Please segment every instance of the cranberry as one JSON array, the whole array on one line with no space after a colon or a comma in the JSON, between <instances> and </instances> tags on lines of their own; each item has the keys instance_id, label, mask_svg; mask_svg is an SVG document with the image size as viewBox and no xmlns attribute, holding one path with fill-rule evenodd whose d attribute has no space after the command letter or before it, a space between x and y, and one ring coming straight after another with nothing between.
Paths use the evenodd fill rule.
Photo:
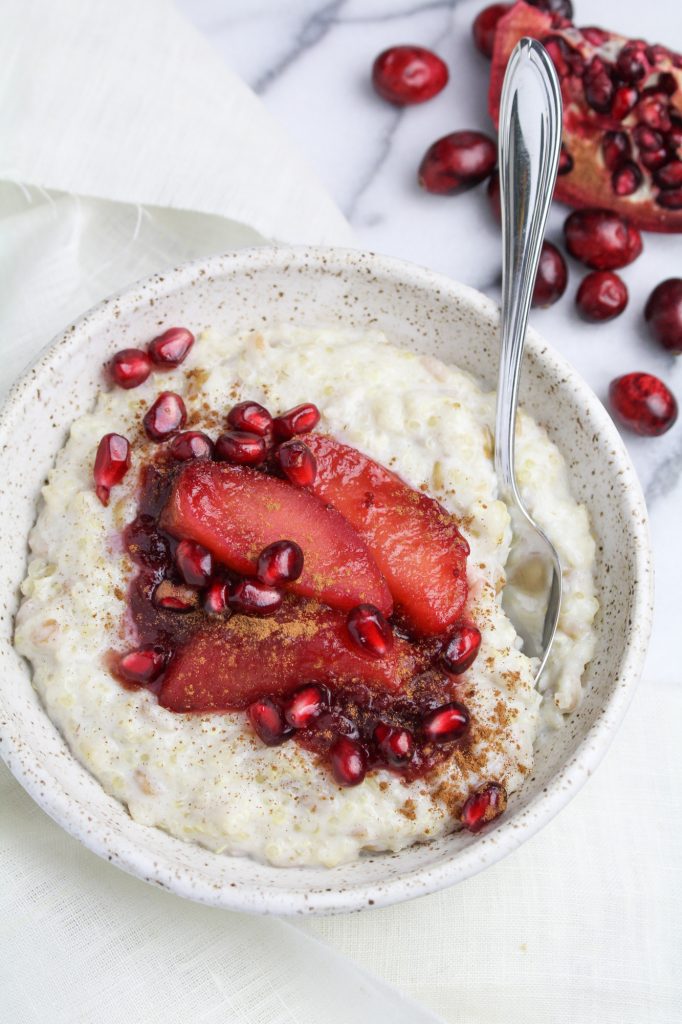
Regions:
<instances>
[{"instance_id":1,"label":"cranberry","mask_svg":"<svg viewBox=\"0 0 682 1024\"><path fill-rule=\"evenodd\" d=\"M293 694L286 704L284 713L287 723L297 729L305 728L318 718L325 711L330 707L330 695L326 687L315 684L311 684L302 687Z\"/></svg>"},{"instance_id":2,"label":"cranberry","mask_svg":"<svg viewBox=\"0 0 682 1024\"><path fill-rule=\"evenodd\" d=\"M196 431L187 431L178 434L173 438L169 446L169 452L176 460L183 461L192 459L211 458L213 454L213 442L206 434Z\"/></svg>"},{"instance_id":3,"label":"cranberry","mask_svg":"<svg viewBox=\"0 0 682 1024\"><path fill-rule=\"evenodd\" d=\"M189 586L206 586L213 572L213 561L211 553L197 542L185 539L178 544L175 554L175 561L181 576Z\"/></svg>"},{"instance_id":4,"label":"cranberry","mask_svg":"<svg viewBox=\"0 0 682 1024\"><path fill-rule=\"evenodd\" d=\"M167 654L160 646L149 645L130 652L122 657L118 664L118 670L121 676L128 682L139 684L151 683L163 672L167 658Z\"/></svg>"},{"instance_id":5,"label":"cranberry","mask_svg":"<svg viewBox=\"0 0 682 1024\"><path fill-rule=\"evenodd\" d=\"M148 348L149 355L154 363L171 368L177 367L184 361L195 341L194 335L185 328L177 327L168 329L149 343Z\"/></svg>"},{"instance_id":6,"label":"cranberry","mask_svg":"<svg viewBox=\"0 0 682 1024\"><path fill-rule=\"evenodd\" d=\"M229 617L231 613L229 606L229 584L220 580L215 580L205 590L203 598L203 607L205 612L210 615L215 616Z\"/></svg>"},{"instance_id":7,"label":"cranberry","mask_svg":"<svg viewBox=\"0 0 682 1024\"><path fill-rule=\"evenodd\" d=\"M180 612L189 612L195 610L199 605L199 594L194 588L184 584L176 584L167 580L162 580L155 589L153 597L153 603L158 608Z\"/></svg>"},{"instance_id":8,"label":"cranberry","mask_svg":"<svg viewBox=\"0 0 682 1024\"><path fill-rule=\"evenodd\" d=\"M606 167L610 170L615 170L626 160L631 156L631 145L629 137L625 132L619 131L609 131L604 134L602 145L602 154Z\"/></svg>"},{"instance_id":9,"label":"cranberry","mask_svg":"<svg viewBox=\"0 0 682 1024\"><path fill-rule=\"evenodd\" d=\"M271 415L267 409L255 401L244 401L234 406L227 415L227 423L233 430L256 434L263 437L267 437L271 433L273 420Z\"/></svg>"},{"instance_id":10,"label":"cranberry","mask_svg":"<svg viewBox=\"0 0 682 1024\"><path fill-rule=\"evenodd\" d=\"M682 160L675 160L663 166L654 173L654 182L662 189L674 189L682 186Z\"/></svg>"},{"instance_id":11,"label":"cranberry","mask_svg":"<svg viewBox=\"0 0 682 1024\"><path fill-rule=\"evenodd\" d=\"M108 505L110 490L113 486L121 482L130 467L130 445L126 438L113 432L103 436L99 443L96 455L93 472L96 494L103 505Z\"/></svg>"},{"instance_id":12,"label":"cranberry","mask_svg":"<svg viewBox=\"0 0 682 1024\"><path fill-rule=\"evenodd\" d=\"M591 322L601 322L610 320L620 315L627 306L628 298L628 291L626 285L618 275L610 271L596 271L587 275L580 284L576 297L576 304L579 312L584 319Z\"/></svg>"},{"instance_id":13,"label":"cranberry","mask_svg":"<svg viewBox=\"0 0 682 1024\"><path fill-rule=\"evenodd\" d=\"M300 487L308 487L314 483L317 472L317 463L315 457L308 446L300 440L294 439L280 445L275 452L275 460L285 477L293 484Z\"/></svg>"},{"instance_id":14,"label":"cranberry","mask_svg":"<svg viewBox=\"0 0 682 1024\"><path fill-rule=\"evenodd\" d=\"M393 727L383 722L379 722L374 729L373 737L378 750L384 761L393 767L400 767L409 763L413 759L415 747L414 738L411 732L405 728Z\"/></svg>"},{"instance_id":15,"label":"cranberry","mask_svg":"<svg viewBox=\"0 0 682 1024\"><path fill-rule=\"evenodd\" d=\"M458 131L439 139L428 149L420 165L418 175L419 184L428 192L436 194L455 194L463 192L477 185L491 174L495 166L497 155L495 143L487 136L477 131Z\"/></svg>"},{"instance_id":16,"label":"cranberry","mask_svg":"<svg viewBox=\"0 0 682 1024\"><path fill-rule=\"evenodd\" d=\"M288 440L301 433L307 433L313 430L320 420L320 411L313 403L304 403L280 415L273 420L273 426L276 437L281 440Z\"/></svg>"},{"instance_id":17,"label":"cranberry","mask_svg":"<svg viewBox=\"0 0 682 1024\"><path fill-rule=\"evenodd\" d=\"M614 193L618 196L628 196L637 191L641 184L643 179L642 173L637 164L631 161L628 161L613 172L612 179L612 186Z\"/></svg>"},{"instance_id":18,"label":"cranberry","mask_svg":"<svg viewBox=\"0 0 682 1024\"><path fill-rule=\"evenodd\" d=\"M505 788L497 783L489 783L484 788L473 794L466 801L462 810L460 819L463 826L470 832L477 833L486 825L500 816L507 808L507 794Z\"/></svg>"},{"instance_id":19,"label":"cranberry","mask_svg":"<svg viewBox=\"0 0 682 1024\"><path fill-rule=\"evenodd\" d=\"M303 552L298 544L289 540L280 540L269 545L259 554L257 562L257 577L260 582L270 587L295 581L301 576L304 564Z\"/></svg>"},{"instance_id":20,"label":"cranberry","mask_svg":"<svg viewBox=\"0 0 682 1024\"><path fill-rule=\"evenodd\" d=\"M418 46L403 45L392 47L382 52L374 62L372 70L372 81L375 89L381 97L398 106L412 105L424 102L434 97L446 86L449 77L447 65L432 51Z\"/></svg>"},{"instance_id":21,"label":"cranberry","mask_svg":"<svg viewBox=\"0 0 682 1024\"><path fill-rule=\"evenodd\" d=\"M470 722L470 716L466 707L459 702L453 701L426 713L422 721L422 730L426 739L437 744L443 744L461 738L468 729Z\"/></svg>"},{"instance_id":22,"label":"cranberry","mask_svg":"<svg viewBox=\"0 0 682 1024\"><path fill-rule=\"evenodd\" d=\"M269 746L278 745L292 735L293 730L286 722L281 707L269 698L265 697L249 705L247 710L248 716L254 730L263 743Z\"/></svg>"},{"instance_id":23,"label":"cranberry","mask_svg":"<svg viewBox=\"0 0 682 1024\"><path fill-rule=\"evenodd\" d=\"M512 3L495 3L481 10L473 22L472 30L474 42L478 50L488 59L492 58L496 30L499 20L507 14L512 7Z\"/></svg>"},{"instance_id":24,"label":"cranberry","mask_svg":"<svg viewBox=\"0 0 682 1024\"><path fill-rule=\"evenodd\" d=\"M560 154L558 168L558 175L564 175L569 173L572 171L574 164L573 158L564 143L561 144Z\"/></svg>"},{"instance_id":25,"label":"cranberry","mask_svg":"<svg viewBox=\"0 0 682 1024\"><path fill-rule=\"evenodd\" d=\"M563 294L567 285L568 273L566 263L560 251L552 244L545 241L542 247L532 299L533 307L547 308L555 303Z\"/></svg>"},{"instance_id":26,"label":"cranberry","mask_svg":"<svg viewBox=\"0 0 682 1024\"><path fill-rule=\"evenodd\" d=\"M496 221L501 224L501 197L499 171L495 170L490 178L487 187L487 193L491 210Z\"/></svg>"},{"instance_id":27,"label":"cranberry","mask_svg":"<svg viewBox=\"0 0 682 1024\"><path fill-rule=\"evenodd\" d=\"M144 416L143 423L146 432L150 439L159 442L165 440L177 432L186 424L186 409L182 398L177 394L170 392L162 392Z\"/></svg>"},{"instance_id":28,"label":"cranberry","mask_svg":"<svg viewBox=\"0 0 682 1024\"><path fill-rule=\"evenodd\" d=\"M235 586L230 595L230 606L234 611L249 615L265 616L273 613L278 610L282 603L283 598L281 592L266 585L255 579L243 579Z\"/></svg>"},{"instance_id":29,"label":"cranberry","mask_svg":"<svg viewBox=\"0 0 682 1024\"><path fill-rule=\"evenodd\" d=\"M111 378L115 384L122 388L127 389L135 388L145 382L151 373L152 366L151 361L147 353L139 349L130 348L116 352L109 365L109 370Z\"/></svg>"},{"instance_id":30,"label":"cranberry","mask_svg":"<svg viewBox=\"0 0 682 1024\"><path fill-rule=\"evenodd\" d=\"M658 436L670 429L677 419L678 409L676 400L664 383L658 378L650 374L634 372L620 377L611 382L609 389L609 395L614 412L621 423L640 435L649 436Z\"/></svg>"},{"instance_id":31,"label":"cranberry","mask_svg":"<svg viewBox=\"0 0 682 1024\"><path fill-rule=\"evenodd\" d=\"M231 431L223 434L217 439L215 446L215 457L220 460L232 462L241 465L253 466L261 464L265 459L267 452L266 440L256 434L239 431Z\"/></svg>"},{"instance_id":32,"label":"cranberry","mask_svg":"<svg viewBox=\"0 0 682 1024\"><path fill-rule=\"evenodd\" d=\"M348 630L352 640L362 651L375 657L384 657L392 647L393 637L391 627L378 608L370 604L361 604L350 610L347 619Z\"/></svg>"},{"instance_id":33,"label":"cranberry","mask_svg":"<svg viewBox=\"0 0 682 1024\"><path fill-rule=\"evenodd\" d=\"M466 623L460 623L454 629L447 640L441 652L441 661L448 674L460 675L468 669L477 657L481 642L481 633L474 625Z\"/></svg>"},{"instance_id":34,"label":"cranberry","mask_svg":"<svg viewBox=\"0 0 682 1024\"><path fill-rule=\"evenodd\" d=\"M601 270L617 269L631 263L642 251L642 242L640 232L619 215L607 210L597 209L580 209L572 212L565 221L564 228L566 243L569 253L592 269Z\"/></svg>"},{"instance_id":35,"label":"cranberry","mask_svg":"<svg viewBox=\"0 0 682 1024\"><path fill-rule=\"evenodd\" d=\"M644 315L650 331L654 337L663 347L676 354L682 353L682 278L671 278L662 282L653 290L648 299L645 308Z\"/></svg>"},{"instance_id":36,"label":"cranberry","mask_svg":"<svg viewBox=\"0 0 682 1024\"><path fill-rule=\"evenodd\" d=\"M329 753L332 770L336 780L340 785L348 787L357 785L363 782L367 769L367 761L365 753L361 745L355 740L345 736L339 736L331 747Z\"/></svg>"}]
</instances>

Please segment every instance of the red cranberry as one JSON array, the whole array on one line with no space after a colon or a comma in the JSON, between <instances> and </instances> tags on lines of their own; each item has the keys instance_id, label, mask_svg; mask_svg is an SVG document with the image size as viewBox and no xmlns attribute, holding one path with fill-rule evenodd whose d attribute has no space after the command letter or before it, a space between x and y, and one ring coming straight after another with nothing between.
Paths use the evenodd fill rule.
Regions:
<instances>
[{"instance_id":1,"label":"red cranberry","mask_svg":"<svg viewBox=\"0 0 682 1024\"><path fill-rule=\"evenodd\" d=\"M339 736L331 747L329 753L331 766L335 779L340 785L348 787L357 785L363 782L367 768L367 760L364 750L358 742L346 736Z\"/></svg>"},{"instance_id":2,"label":"red cranberry","mask_svg":"<svg viewBox=\"0 0 682 1024\"><path fill-rule=\"evenodd\" d=\"M195 589L185 584L177 584L164 579L156 588L153 595L153 603L158 608L185 613L195 610L199 603L199 595Z\"/></svg>"},{"instance_id":3,"label":"red cranberry","mask_svg":"<svg viewBox=\"0 0 682 1024\"><path fill-rule=\"evenodd\" d=\"M493 216L498 223L501 223L501 195L499 173L496 169L489 179L487 187L487 194Z\"/></svg>"},{"instance_id":4,"label":"red cranberry","mask_svg":"<svg viewBox=\"0 0 682 1024\"><path fill-rule=\"evenodd\" d=\"M441 662L448 673L458 675L466 671L473 663L478 654L481 642L481 633L474 625L466 623L460 623L454 628L441 652Z\"/></svg>"},{"instance_id":5,"label":"red cranberry","mask_svg":"<svg viewBox=\"0 0 682 1024\"><path fill-rule=\"evenodd\" d=\"M375 727L373 735L377 748L384 761L390 765L396 767L404 766L413 759L415 747L414 738L411 732L404 728L394 727L380 721Z\"/></svg>"},{"instance_id":6,"label":"red cranberry","mask_svg":"<svg viewBox=\"0 0 682 1024\"><path fill-rule=\"evenodd\" d=\"M186 409L182 398L177 394L170 392L162 392L144 416L143 422L145 430L150 439L159 442L167 439L183 427L186 421Z\"/></svg>"},{"instance_id":7,"label":"red cranberry","mask_svg":"<svg viewBox=\"0 0 682 1024\"><path fill-rule=\"evenodd\" d=\"M392 647L393 639L391 627L377 607L370 604L360 604L349 611L347 619L348 630L352 640L362 651L375 657L384 657Z\"/></svg>"},{"instance_id":8,"label":"red cranberry","mask_svg":"<svg viewBox=\"0 0 682 1024\"><path fill-rule=\"evenodd\" d=\"M618 196L627 196L633 194L641 185L643 178L642 173L637 164L632 161L628 161L613 172L612 179L612 186L614 193Z\"/></svg>"},{"instance_id":9,"label":"red cranberry","mask_svg":"<svg viewBox=\"0 0 682 1024\"><path fill-rule=\"evenodd\" d=\"M211 583L205 590L203 598L203 608L206 613L212 616L230 617L231 612L229 605L229 584L223 581L217 580Z\"/></svg>"},{"instance_id":10,"label":"red cranberry","mask_svg":"<svg viewBox=\"0 0 682 1024\"><path fill-rule=\"evenodd\" d=\"M507 14L512 7L512 3L495 3L481 10L473 22L472 30L474 42L478 50L486 57L490 59L493 53L495 36L498 22Z\"/></svg>"},{"instance_id":11,"label":"red cranberry","mask_svg":"<svg viewBox=\"0 0 682 1024\"><path fill-rule=\"evenodd\" d=\"M118 664L119 673L128 682L139 684L151 683L164 671L167 655L161 646L149 645L130 652L122 657Z\"/></svg>"},{"instance_id":12,"label":"red cranberry","mask_svg":"<svg viewBox=\"0 0 682 1024\"><path fill-rule=\"evenodd\" d=\"M297 580L302 574L304 563L303 552L298 544L289 540L280 540L269 545L259 554L257 562L257 577L261 583L271 587Z\"/></svg>"},{"instance_id":13,"label":"red cranberry","mask_svg":"<svg viewBox=\"0 0 682 1024\"><path fill-rule=\"evenodd\" d=\"M426 714L422 721L422 730L426 739L437 744L443 744L461 738L468 729L470 722L470 716L466 707L458 702L452 701Z\"/></svg>"},{"instance_id":14,"label":"red cranberry","mask_svg":"<svg viewBox=\"0 0 682 1024\"><path fill-rule=\"evenodd\" d=\"M96 455L93 472L96 494L104 506L108 505L110 490L113 486L121 482L127 472L130 465L130 445L126 438L113 432L103 436L99 443Z\"/></svg>"},{"instance_id":15,"label":"red cranberry","mask_svg":"<svg viewBox=\"0 0 682 1024\"><path fill-rule=\"evenodd\" d=\"M318 718L329 706L330 701L329 692L326 687L311 684L301 688L293 694L285 706L284 714L288 724L297 729L305 728Z\"/></svg>"},{"instance_id":16,"label":"red cranberry","mask_svg":"<svg viewBox=\"0 0 682 1024\"><path fill-rule=\"evenodd\" d=\"M147 353L139 349L130 348L116 352L109 365L109 370L111 378L115 384L124 389L132 389L144 383L151 373L152 365Z\"/></svg>"},{"instance_id":17,"label":"red cranberry","mask_svg":"<svg viewBox=\"0 0 682 1024\"><path fill-rule=\"evenodd\" d=\"M178 544L175 554L175 561L182 577L189 586L206 586L213 572L213 561L211 553L199 543L185 539Z\"/></svg>"},{"instance_id":18,"label":"red cranberry","mask_svg":"<svg viewBox=\"0 0 682 1024\"><path fill-rule=\"evenodd\" d=\"M235 586L230 595L230 606L234 611L249 615L266 616L271 614L278 610L282 603L283 598L281 592L266 585L256 579L243 579Z\"/></svg>"},{"instance_id":19,"label":"red cranberry","mask_svg":"<svg viewBox=\"0 0 682 1024\"><path fill-rule=\"evenodd\" d=\"M574 164L573 158L564 143L562 143L560 153L558 169L558 175L564 175L569 173L572 171Z\"/></svg>"},{"instance_id":20,"label":"red cranberry","mask_svg":"<svg viewBox=\"0 0 682 1024\"><path fill-rule=\"evenodd\" d=\"M596 271L587 275L580 284L576 297L576 304L579 312L584 319L591 322L601 322L611 320L622 313L628 303L628 291L626 285L618 275L610 271Z\"/></svg>"},{"instance_id":21,"label":"red cranberry","mask_svg":"<svg viewBox=\"0 0 682 1024\"><path fill-rule=\"evenodd\" d=\"M263 743L269 746L278 745L292 735L293 729L286 723L281 707L269 698L265 697L249 705L247 710L248 716L254 730Z\"/></svg>"},{"instance_id":22,"label":"red cranberry","mask_svg":"<svg viewBox=\"0 0 682 1024\"><path fill-rule=\"evenodd\" d=\"M604 134L602 142L602 155L607 169L614 171L631 155L631 145L629 137L625 132L619 131L609 131Z\"/></svg>"},{"instance_id":23,"label":"red cranberry","mask_svg":"<svg viewBox=\"0 0 682 1024\"><path fill-rule=\"evenodd\" d=\"M670 429L677 419L678 409L676 400L664 383L652 374L634 372L620 377L611 382L609 393L612 406L617 417L621 423L640 435L649 436L658 436Z\"/></svg>"},{"instance_id":24,"label":"red cranberry","mask_svg":"<svg viewBox=\"0 0 682 1024\"><path fill-rule=\"evenodd\" d=\"M419 183L426 191L436 194L455 194L463 192L477 185L491 174L495 166L497 155L496 146L488 136L476 131L459 131L448 135L436 141L427 151L419 167L418 178Z\"/></svg>"},{"instance_id":25,"label":"red cranberry","mask_svg":"<svg viewBox=\"0 0 682 1024\"><path fill-rule=\"evenodd\" d=\"M267 409L255 401L244 401L234 406L227 415L227 423L233 430L256 434L262 437L266 437L271 433L273 418Z\"/></svg>"},{"instance_id":26,"label":"red cranberry","mask_svg":"<svg viewBox=\"0 0 682 1024\"><path fill-rule=\"evenodd\" d=\"M675 160L663 166L654 172L654 179L659 188L664 189L674 189L682 186L682 160Z\"/></svg>"},{"instance_id":27,"label":"red cranberry","mask_svg":"<svg viewBox=\"0 0 682 1024\"><path fill-rule=\"evenodd\" d=\"M682 278L670 278L660 283L652 292L647 301L644 313L645 319L653 336L663 347L676 354L682 353Z\"/></svg>"},{"instance_id":28,"label":"red cranberry","mask_svg":"<svg viewBox=\"0 0 682 1024\"><path fill-rule=\"evenodd\" d=\"M185 328L177 327L168 329L149 343L148 347L149 355L154 363L171 368L177 367L184 361L195 341L194 335Z\"/></svg>"},{"instance_id":29,"label":"red cranberry","mask_svg":"<svg viewBox=\"0 0 682 1024\"><path fill-rule=\"evenodd\" d=\"M542 247L532 299L532 306L546 308L554 304L563 294L567 285L568 273L566 263L560 251L551 243L544 241Z\"/></svg>"},{"instance_id":30,"label":"red cranberry","mask_svg":"<svg viewBox=\"0 0 682 1024\"><path fill-rule=\"evenodd\" d=\"M273 426L276 437L281 440L288 440L301 433L307 433L313 430L320 420L320 411L313 403L304 403L280 415L273 420Z\"/></svg>"},{"instance_id":31,"label":"red cranberry","mask_svg":"<svg viewBox=\"0 0 682 1024\"><path fill-rule=\"evenodd\" d=\"M275 452L275 460L285 477L293 484L300 487L307 487L312 485L315 480L317 472L317 463L315 457L309 447L302 441L294 439L280 445Z\"/></svg>"},{"instance_id":32,"label":"red cranberry","mask_svg":"<svg viewBox=\"0 0 682 1024\"><path fill-rule=\"evenodd\" d=\"M620 268L632 262L642 251L642 242L640 233L634 226L630 225L619 215L607 210L595 209L580 209L572 212L567 219L564 226L566 245L570 254L592 269L601 270L611 270Z\"/></svg>"},{"instance_id":33,"label":"red cranberry","mask_svg":"<svg viewBox=\"0 0 682 1024\"><path fill-rule=\"evenodd\" d=\"M267 452L266 440L256 434L239 431L231 431L223 434L217 439L215 446L215 457L220 460L227 461L242 465L252 466L261 464L265 459Z\"/></svg>"},{"instance_id":34,"label":"red cranberry","mask_svg":"<svg viewBox=\"0 0 682 1024\"><path fill-rule=\"evenodd\" d=\"M213 443L207 435L198 431L187 431L178 434L173 438L169 446L169 452L176 459L180 461L205 458L211 458L213 454Z\"/></svg>"},{"instance_id":35,"label":"red cranberry","mask_svg":"<svg viewBox=\"0 0 682 1024\"><path fill-rule=\"evenodd\" d=\"M372 81L375 89L381 97L398 106L412 105L424 102L434 97L446 86L449 77L447 65L433 51L417 46L402 45L392 47L382 52L374 62L372 70Z\"/></svg>"},{"instance_id":36,"label":"red cranberry","mask_svg":"<svg viewBox=\"0 0 682 1024\"><path fill-rule=\"evenodd\" d=\"M483 829L485 825L499 817L507 808L507 794L505 788L497 783L489 783L484 788L473 794L466 801L462 810L460 819L463 826L471 832L476 833Z\"/></svg>"}]
</instances>

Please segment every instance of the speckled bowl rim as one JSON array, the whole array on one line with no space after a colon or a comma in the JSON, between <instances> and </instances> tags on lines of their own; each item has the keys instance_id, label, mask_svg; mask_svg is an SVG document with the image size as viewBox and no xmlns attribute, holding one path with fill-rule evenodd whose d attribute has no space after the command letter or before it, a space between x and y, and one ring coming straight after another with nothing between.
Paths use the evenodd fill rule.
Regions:
<instances>
[{"instance_id":1,"label":"speckled bowl rim","mask_svg":"<svg viewBox=\"0 0 682 1024\"><path fill-rule=\"evenodd\" d=\"M241 885L218 890L186 867L164 862L164 856L108 829L106 836L93 829L87 806L72 798L56 779L43 773L36 775L34 763L26 763L21 737L0 725L0 753L14 775L43 810L94 853L139 878L193 900L231 910L265 914L330 914L388 905L436 891L468 878L498 861L539 831L573 798L602 760L630 703L644 663L652 623L653 579L647 512L641 488L623 441L601 402L568 362L554 352L533 328L528 330L527 349L575 390L598 423L615 461L610 472L621 477L629 507L630 540L636 580L632 601L634 629L624 642L620 676L600 715L551 783L531 801L532 811L517 821L513 813L470 845L437 864L412 870L380 884L352 885L306 893ZM4 445L13 415L27 396L36 391L66 353L79 347L90 333L112 317L114 305L124 314L132 313L149 287L158 298L189 284L199 274L222 276L228 263L230 271L268 269L326 263L339 257L402 284L418 286L438 294L441 301L450 294L487 319L499 316L498 306L476 290L406 261L346 248L262 246L192 261L137 283L94 306L48 344L12 388L0 416L0 449Z\"/></svg>"}]
</instances>

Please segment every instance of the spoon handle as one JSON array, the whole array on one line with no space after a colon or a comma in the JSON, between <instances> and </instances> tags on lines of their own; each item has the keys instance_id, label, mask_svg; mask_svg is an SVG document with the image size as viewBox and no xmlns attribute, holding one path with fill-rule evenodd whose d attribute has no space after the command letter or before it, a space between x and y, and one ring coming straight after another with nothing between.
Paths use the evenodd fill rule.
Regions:
<instances>
[{"instance_id":1,"label":"spoon handle","mask_svg":"<svg viewBox=\"0 0 682 1024\"><path fill-rule=\"evenodd\" d=\"M537 271L545 227L557 174L561 140L562 106L560 88L555 69L544 47L535 40L524 38L517 45L509 60L502 90L499 125L499 162L503 247L501 345L496 419L495 466L502 498L509 492L520 502L514 479L514 434L520 372L529 309Z\"/></svg>"}]
</instances>

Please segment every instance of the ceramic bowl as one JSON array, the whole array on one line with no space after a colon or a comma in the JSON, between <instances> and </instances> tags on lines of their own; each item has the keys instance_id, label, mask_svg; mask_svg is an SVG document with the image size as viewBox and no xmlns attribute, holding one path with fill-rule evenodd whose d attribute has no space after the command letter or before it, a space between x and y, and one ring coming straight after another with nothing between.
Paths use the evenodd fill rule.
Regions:
<instances>
[{"instance_id":1,"label":"ceramic bowl","mask_svg":"<svg viewBox=\"0 0 682 1024\"><path fill-rule=\"evenodd\" d=\"M154 277L97 306L59 336L14 388L0 419L3 488L0 497L0 593L3 599L0 644L0 751L18 780L50 816L95 852L134 875L186 897L224 908L259 913L299 914L336 912L390 904L454 884L495 862L531 836L571 799L602 758L626 709L642 667L651 620L651 574L647 520L640 488L620 437L606 411L584 382L534 331L529 329L521 400L564 452L576 497L588 507L597 543L596 581L600 608L595 655L587 671L585 700L578 712L538 751L535 770L496 827L475 837L462 832L392 854L373 855L334 869L276 868L244 858L215 854L133 821L120 803L105 794L96 780L76 761L43 710L31 683L29 667L12 648L13 619L27 559L27 536L35 518L40 488L74 418L89 410L102 383L102 364L119 348L136 345L169 324L182 323L197 332L208 326L227 332L281 323L382 328L394 343L462 366L492 388L497 377L498 309L484 295L428 271L397 260L347 250L259 248L195 262Z\"/></svg>"}]
</instances>

